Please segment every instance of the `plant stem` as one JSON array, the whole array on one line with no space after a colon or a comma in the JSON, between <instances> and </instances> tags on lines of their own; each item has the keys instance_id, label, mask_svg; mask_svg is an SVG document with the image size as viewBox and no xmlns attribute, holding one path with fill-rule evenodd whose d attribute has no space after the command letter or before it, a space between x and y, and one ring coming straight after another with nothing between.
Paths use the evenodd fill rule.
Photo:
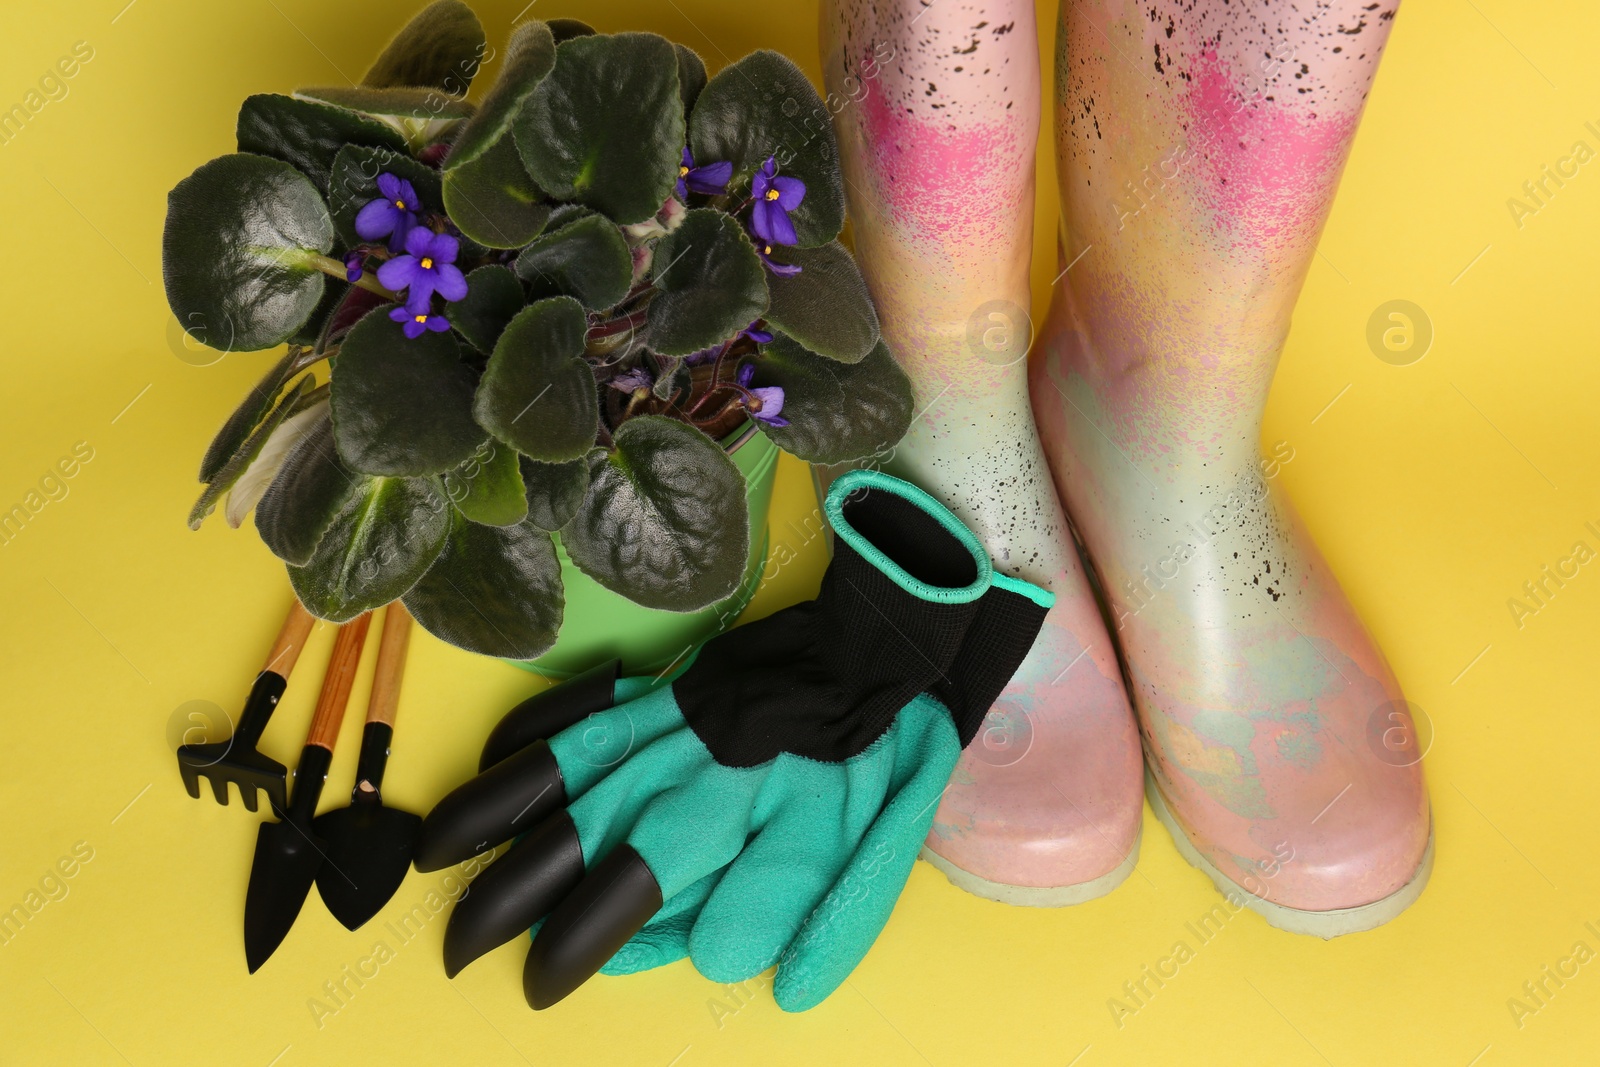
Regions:
<instances>
[{"instance_id":1,"label":"plant stem","mask_svg":"<svg viewBox=\"0 0 1600 1067\"><path fill-rule=\"evenodd\" d=\"M713 383L709 384L705 392L691 405L685 411L685 416L694 421L696 415L712 396L728 388L738 388L731 383Z\"/></svg>"},{"instance_id":2,"label":"plant stem","mask_svg":"<svg viewBox=\"0 0 1600 1067\"><path fill-rule=\"evenodd\" d=\"M319 352L311 348L304 348L292 365L291 374L297 374L313 366L322 361L338 354L340 345L333 345Z\"/></svg>"},{"instance_id":3,"label":"plant stem","mask_svg":"<svg viewBox=\"0 0 1600 1067\"><path fill-rule=\"evenodd\" d=\"M739 338L737 336L724 343L717 355L713 364L711 377L705 391L697 401L687 409L686 414L691 420L712 394L731 383L720 382L720 374L724 361L730 350Z\"/></svg>"},{"instance_id":4,"label":"plant stem","mask_svg":"<svg viewBox=\"0 0 1600 1067\"><path fill-rule=\"evenodd\" d=\"M691 423L696 425L705 424L713 424L726 415L736 406L741 406L742 397L736 394L727 401L723 403L721 407L711 414L700 419L690 418ZM740 388L732 383L724 383L724 387Z\"/></svg>"},{"instance_id":5,"label":"plant stem","mask_svg":"<svg viewBox=\"0 0 1600 1067\"><path fill-rule=\"evenodd\" d=\"M715 388L720 382L720 375L726 358L733 345L740 338L736 337L725 343L719 352L713 365L710 387Z\"/></svg>"},{"instance_id":6,"label":"plant stem","mask_svg":"<svg viewBox=\"0 0 1600 1067\"><path fill-rule=\"evenodd\" d=\"M342 281L348 281L346 268L343 262L321 254L310 255L310 264L325 273ZM378 283L374 277L364 272L353 284L392 301L398 301L399 295Z\"/></svg>"},{"instance_id":7,"label":"plant stem","mask_svg":"<svg viewBox=\"0 0 1600 1067\"><path fill-rule=\"evenodd\" d=\"M618 317L596 325L590 329L589 334L590 338L607 338L621 333L633 331L645 323L645 312L641 310L625 316Z\"/></svg>"}]
</instances>

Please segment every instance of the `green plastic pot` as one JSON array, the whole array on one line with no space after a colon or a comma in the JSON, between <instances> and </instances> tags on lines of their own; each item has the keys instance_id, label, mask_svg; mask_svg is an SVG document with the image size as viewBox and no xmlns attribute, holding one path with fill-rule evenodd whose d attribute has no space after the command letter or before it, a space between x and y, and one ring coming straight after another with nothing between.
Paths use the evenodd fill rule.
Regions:
<instances>
[{"instance_id":1,"label":"green plastic pot","mask_svg":"<svg viewBox=\"0 0 1600 1067\"><path fill-rule=\"evenodd\" d=\"M514 666L560 681L615 657L621 660L624 674L650 674L665 671L694 647L731 625L749 602L760 583L768 549L768 515L780 449L750 423L723 440L723 446L745 477L750 531L748 558L743 578L733 594L715 605L693 612L675 612L641 606L604 587L575 567L557 534L555 540L565 595L564 620L555 645L534 661L506 661Z\"/></svg>"}]
</instances>

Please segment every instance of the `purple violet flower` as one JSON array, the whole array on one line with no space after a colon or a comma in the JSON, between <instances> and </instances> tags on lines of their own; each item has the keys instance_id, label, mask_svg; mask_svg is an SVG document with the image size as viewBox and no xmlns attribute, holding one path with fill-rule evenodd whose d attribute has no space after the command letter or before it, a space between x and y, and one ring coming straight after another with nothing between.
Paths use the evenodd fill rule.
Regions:
<instances>
[{"instance_id":1,"label":"purple violet flower","mask_svg":"<svg viewBox=\"0 0 1600 1067\"><path fill-rule=\"evenodd\" d=\"M640 389L649 389L653 384L653 379L649 371L641 366L633 369L617 376L610 381L610 385L622 392L630 394Z\"/></svg>"},{"instance_id":2,"label":"purple violet flower","mask_svg":"<svg viewBox=\"0 0 1600 1067\"><path fill-rule=\"evenodd\" d=\"M404 248L408 234L417 224L417 214L421 209L420 201L411 183L385 171L376 178L381 198L370 201L358 212L354 224L357 234L364 240L373 241L388 235L390 250L397 252Z\"/></svg>"},{"instance_id":3,"label":"purple violet flower","mask_svg":"<svg viewBox=\"0 0 1600 1067\"><path fill-rule=\"evenodd\" d=\"M797 235L788 213L799 207L807 189L801 179L777 175L775 156L770 156L756 173L752 182L753 206L751 220L752 229L757 236L769 244L793 245L797 243Z\"/></svg>"},{"instance_id":4,"label":"purple violet flower","mask_svg":"<svg viewBox=\"0 0 1600 1067\"><path fill-rule=\"evenodd\" d=\"M419 303L410 303L392 308L389 313L390 320L403 323L403 333L409 339L415 339L421 336L424 331L443 332L451 328L445 316L433 313L429 309L428 304L425 300Z\"/></svg>"},{"instance_id":5,"label":"purple violet flower","mask_svg":"<svg viewBox=\"0 0 1600 1067\"><path fill-rule=\"evenodd\" d=\"M347 282L355 283L362 277L365 253L358 251L348 253L344 260Z\"/></svg>"},{"instance_id":6,"label":"purple violet flower","mask_svg":"<svg viewBox=\"0 0 1600 1067\"><path fill-rule=\"evenodd\" d=\"M777 276L790 277L802 272L802 267L796 264L785 264L777 262L771 258L773 247L772 243L764 241L757 249L760 260L767 269Z\"/></svg>"},{"instance_id":7,"label":"purple violet flower","mask_svg":"<svg viewBox=\"0 0 1600 1067\"><path fill-rule=\"evenodd\" d=\"M719 343L687 355L684 359L685 364L692 367L713 362L724 349L724 343ZM759 319L754 321L736 336L746 337L758 344L770 343L773 338L772 333L756 328Z\"/></svg>"},{"instance_id":8,"label":"purple violet flower","mask_svg":"<svg viewBox=\"0 0 1600 1067\"><path fill-rule=\"evenodd\" d=\"M447 234L437 234L425 227L416 226L406 236L406 254L390 260L379 267L377 274L379 283L392 290L408 290L408 305L422 305L436 291L448 301L459 301L467 295L468 287L464 275L454 263L459 251L459 239Z\"/></svg>"},{"instance_id":9,"label":"purple violet flower","mask_svg":"<svg viewBox=\"0 0 1600 1067\"><path fill-rule=\"evenodd\" d=\"M745 363L738 369L737 383L754 397L745 399L744 406L753 419L774 427L786 427L790 423L780 415L784 405L784 392L781 387L773 386L751 388L750 383L753 379L756 369L754 363Z\"/></svg>"},{"instance_id":10,"label":"purple violet flower","mask_svg":"<svg viewBox=\"0 0 1600 1067\"><path fill-rule=\"evenodd\" d=\"M724 193L733 171L732 163L728 161L715 162L701 166L696 166L690 149L686 145L683 150L676 192L679 199L685 199L690 191L713 196Z\"/></svg>"}]
</instances>

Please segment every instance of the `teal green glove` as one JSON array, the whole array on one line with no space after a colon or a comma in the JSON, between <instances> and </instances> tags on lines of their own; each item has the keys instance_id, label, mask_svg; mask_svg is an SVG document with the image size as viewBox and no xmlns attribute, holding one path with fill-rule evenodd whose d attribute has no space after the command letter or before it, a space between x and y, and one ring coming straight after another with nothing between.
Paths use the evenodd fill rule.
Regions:
<instances>
[{"instance_id":1,"label":"teal green glove","mask_svg":"<svg viewBox=\"0 0 1600 1067\"><path fill-rule=\"evenodd\" d=\"M671 685L647 690L638 680L617 681L606 698L564 708L561 688L515 712L540 736L450 795L424 820L417 865L426 870L528 829L532 831L480 876L452 914L444 945L450 974L541 918L524 971L525 995L536 1009L555 1003L603 966L614 973L642 969L688 954L701 973L720 982L741 982L778 963L774 995L786 1011L812 1007L839 986L875 941L904 885L961 751L1032 642L1053 598L1035 587L997 575L975 539L946 509L909 484L872 472L853 472L837 481L825 504L837 547L818 598L718 637L701 648ZM573 684L575 693L605 692L591 680Z\"/></svg>"},{"instance_id":2,"label":"teal green glove","mask_svg":"<svg viewBox=\"0 0 1600 1067\"><path fill-rule=\"evenodd\" d=\"M580 795L568 807L584 856L606 855L625 843L648 865L671 912L653 930L649 946L633 945L636 962L625 952L612 971L639 970L688 954L701 974L717 982L740 982L782 961L773 994L787 1011L812 1007L843 981L874 941L905 883L961 750L950 713L932 697L916 696L878 741L844 762L820 762L786 752L755 768L719 765L679 713L669 688L648 697L593 716L582 727L552 739L549 747L567 773L567 789ZM602 769L630 743L637 751L608 775ZM585 734L614 739L616 750L588 744ZM705 901L690 924L679 921L698 896Z\"/></svg>"}]
</instances>

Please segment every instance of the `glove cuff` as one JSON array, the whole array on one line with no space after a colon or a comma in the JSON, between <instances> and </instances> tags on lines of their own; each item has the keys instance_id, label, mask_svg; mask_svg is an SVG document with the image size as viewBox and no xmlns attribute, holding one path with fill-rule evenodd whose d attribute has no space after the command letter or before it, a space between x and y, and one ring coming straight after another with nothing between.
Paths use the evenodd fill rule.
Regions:
<instances>
[{"instance_id":1,"label":"glove cuff","mask_svg":"<svg viewBox=\"0 0 1600 1067\"><path fill-rule=\"evenodd\" d=\"M755 766L785 751L826 762L842 761L862 752L886 731L902 707L920 693L940 689L965 695L949 673L966 645L972 623L982 613L994 579L991 561L973 534L939 502L912 485L875 471L853 471L838 479L828 495L824 509L835 533L835 552L816 599L709 641L672 688L685 718L719 763L730 766Z\"/></svg>"},{"instance_id":2,"label":"glove cuff","mask_svg":"<svg viewBox=\"0 0 1600 1067\"><path fill-rule=\"evenodd\" d=\"M851 470L835 480L824 502L824 512L835 534L835 559L841 555L840 544L848 546L860 560L898 590L895 599L947 605L969 604L985 596L994 576L989 556L971 530L935 498L910 483L875 470ZM837 585L831 566L823 588L831 577Z\"/></svg>"},{"instance_id":3,"label":"glove cuff","mask_svg":"<svg viewBox=\"0 0 1600 1067\"><path fill-rule=\"evenodd\" d=\"M857 674L885 669L872 664L887 652L896 659L909 644L922 652L935 670L926 688L951 711L963 749L974 739L987 713L1028 653L1054 600L1054 594L1031 583L994 572L988 555L970 529L943 505L920 488L876 471L856 470L837 479L824 505L835 534L835 556L817 603L836 620L840 647L835 653ZM858 637L862 604L907 641L861 641ZM931 607L974 604L974 609L944 612ZM958 648L947 644L959 628ZM976 566L970 584L960 582Z\"/></svg>"},{"instance_id":4,"label":"glove cuff","mask_svg":"<svg viewBox=\"0 0 1600 1067\"><path fill-rule=\"evenodd\" d=\"M991 586L994 573L988 556L972 533L946 508L916 486L875 471L851 471L835 482L823 505L834 534L834 555L814 605L818 620L813 647L838 677L858 680L858 693L881 697L890 717L915 693L944 681Z\"/></svg>"}]
</instances>

